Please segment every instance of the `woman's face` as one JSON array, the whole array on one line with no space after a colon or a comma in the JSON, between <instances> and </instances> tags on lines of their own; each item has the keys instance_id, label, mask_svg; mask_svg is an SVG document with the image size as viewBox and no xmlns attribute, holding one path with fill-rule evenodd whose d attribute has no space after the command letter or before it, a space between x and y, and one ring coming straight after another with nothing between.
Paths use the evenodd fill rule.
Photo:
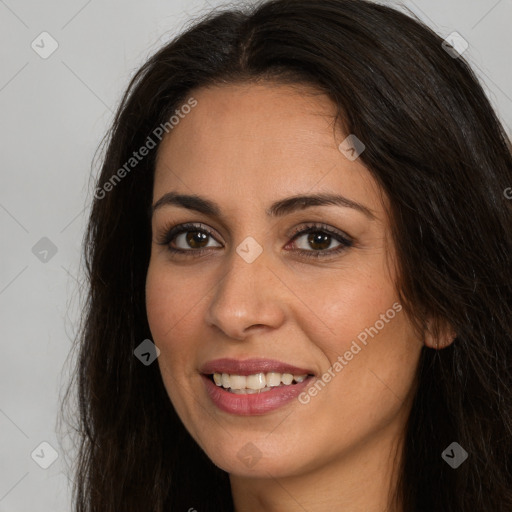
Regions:
<instances>
[{"instance_id":1,"label":"woman's face","mask_svg":"<svg viewBox=\"0 0 512 512\"><path fill-rule=\"evenodd\" d=\"M341 463L371 447L373 454L386 451L402 432L409 410L421 344L399 302L395 286L395 254L379 188L357 155L340 145L349 134L333 133L334 107L326 96L309 94L307 89L269 83L257 85L238 84L197 90L193 95L197 103L170 132L159 149L154 182L153 205L167 194L193 196L203 201L167 197L155 209L152 220L153 240L146 286L148 319L155 344L161 351L158 362L168 395L186 428L215 464L234 475L259 477L295 475ZM296 196L341 195L339 202L289 201ZM166 240L168 229L186 223L194 225Z\"/></svg>"}]
</instances>

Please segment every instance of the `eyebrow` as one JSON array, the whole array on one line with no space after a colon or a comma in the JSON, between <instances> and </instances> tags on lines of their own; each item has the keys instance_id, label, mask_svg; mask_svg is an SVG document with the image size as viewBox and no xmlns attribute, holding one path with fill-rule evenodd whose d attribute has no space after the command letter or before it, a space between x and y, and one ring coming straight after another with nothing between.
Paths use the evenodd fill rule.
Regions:
<instances>
[{"instance_id":1,"label":"eyebrow","mask_svg":"<svg viewBox=\"0 0 512 512\"><path fill-rule=\"evenodd\" d=\"M376 219L375 214L368 208L341 195L325 193L320 194L306 195L298 195L276 201L266 210L266 214L271 217L281 217L288 214L311 207L318 206L329 206L331 205L350 208L361 212L372 220ZM209 216L221 218L221 209L216 203L206 198L196 195L190 195L180 194L173 192L168 192L158 199L155 204L150 207L149 212L151 218L155 211L165 206L177 206L202 213Z\"/></svg>"}]
</instances>

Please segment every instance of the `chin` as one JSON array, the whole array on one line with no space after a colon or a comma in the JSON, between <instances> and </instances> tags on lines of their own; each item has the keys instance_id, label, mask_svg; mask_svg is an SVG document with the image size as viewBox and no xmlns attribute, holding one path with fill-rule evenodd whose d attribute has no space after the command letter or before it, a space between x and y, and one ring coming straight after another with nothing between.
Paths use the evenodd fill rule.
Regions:
<instances>
[{"instance_id":1,"label":"chin","mask_svg":"<svg viewBox=\"0 0 512 512\"><path fill-rule=\"evenodd\" d=\"M308 465L308 455L303 449L307 442L303 442L301 449L286 443L286 439L280 439L280 435L272 441L264 436L268 434L255 434L253 435L237 436L233 435L229 442L212 442L212 437L203 445L203 449L214 464L231 475L243 477L260 478L278 477L282 478L296 475L306 470Z\"/></svg>"}]
</instances>

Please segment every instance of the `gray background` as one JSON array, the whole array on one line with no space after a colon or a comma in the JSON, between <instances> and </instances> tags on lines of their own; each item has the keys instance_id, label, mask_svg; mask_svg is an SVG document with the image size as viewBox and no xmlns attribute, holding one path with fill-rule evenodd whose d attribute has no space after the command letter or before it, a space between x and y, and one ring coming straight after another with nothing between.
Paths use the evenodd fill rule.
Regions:
<instances>
[{"instance_id":1,"label":"gray background","mask_svg":"<svg viewBox=\"0 0 512 512\"><path fill-rule=\"evenodd\" d=\"M0 65L1 159L0 218L2 241L0 273L0 324L2 331L0 366L0 512L62 512L70 510L69 465L74 458L70 448L60 444L56 433L59 405L73 360L71 349L79 318L80 247L92 193L91 170L98 171L92 164L95 151L111 120L122 93L137 68L192 17L221 2L173 0L124 1L76 0L69 1L0 0ZM490 99L510 134L512 125L512 69L510 56L511 40L512 0L417 0L389 3L406 5L444 37L457 30L469 43L469 48L464 54L484 83ZM58 43L58 49L45 60L31 48L32 41L49 48L49 41L37 37L46 30ZM48 442L60 456L47 470L37 464L51 461L51 450L40 442Z\"/></svg>"}]
</instances>

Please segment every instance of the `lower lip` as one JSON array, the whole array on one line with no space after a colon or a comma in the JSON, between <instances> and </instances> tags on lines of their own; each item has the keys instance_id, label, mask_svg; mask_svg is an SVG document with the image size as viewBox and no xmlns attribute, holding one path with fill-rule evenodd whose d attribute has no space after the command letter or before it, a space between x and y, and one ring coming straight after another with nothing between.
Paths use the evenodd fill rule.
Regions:
<instances>
[{"instance_id":1,"label":"lower lip","mask_svg":"<svg viewBox=\"0 0 512 512\"><path fill-rule=\"evenodd\" d=\"M202 376L209 397L218 408L225 412L241 416L260 415L273 411L281 407L295 399L310 383L313 377L307 377L303 382L291 385L281 386L275 387L268 391L250 394L238 394L232 393L217 385L204 375Z\"/></svg>"}]
</instances>

